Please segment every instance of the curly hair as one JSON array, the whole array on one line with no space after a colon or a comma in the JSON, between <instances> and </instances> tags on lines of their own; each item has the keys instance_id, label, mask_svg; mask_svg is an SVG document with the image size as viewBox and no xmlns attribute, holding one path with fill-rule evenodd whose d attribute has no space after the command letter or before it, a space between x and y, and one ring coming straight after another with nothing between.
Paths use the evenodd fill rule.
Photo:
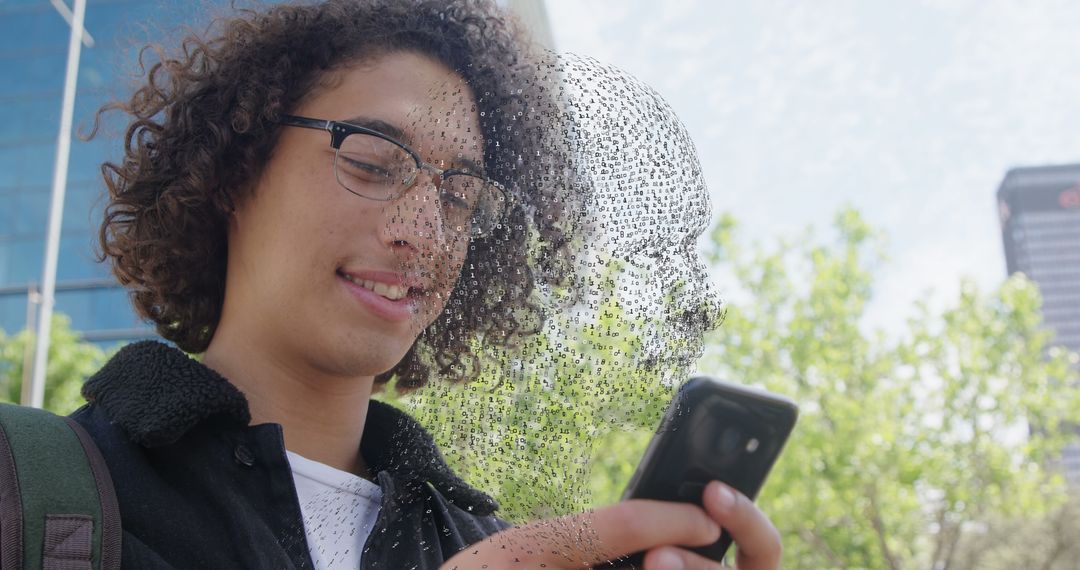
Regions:
<instances>
[{"instance_id":1,"label":"curly hair","mask_svg":"<svg viewBox=\"0 0 1080 570\"><path fill-rule=\"evenodd\" d=\"M435 375L450 381L462 381L477 373L478 347L510 346L538 330L545 316L531 296L539 278L562 284L570 272L566 223L573 220L574 202L558 179L558 141L543 124L554 96L519 29L488 0L330 0L323 3L240 10L236 16L216 20L209 38L188 34L174 54L155 44L143 49L139 63L146 80L127 101L110 103L97 113L118 110L129 116L122 162L101 165L109 197L99 235L101 261L110 260L114 275L130 292L136 312L155 324L158 333L189 353L205 351L219 322L224 298L228 219L266 165L278 138L278 119L302 102L337 68L397 51L414 51L433 58L459 73L474 92L485 139L484 162L489 175L511 189L515 201L506 223L490 237L471 241L456 287L444 311L421 335L401 362L375 380L383 384L395 376L397 388L407 390L422 386ZM150 52L158 59L148 69L142 58Z\"/></svg>"}]
</instances>

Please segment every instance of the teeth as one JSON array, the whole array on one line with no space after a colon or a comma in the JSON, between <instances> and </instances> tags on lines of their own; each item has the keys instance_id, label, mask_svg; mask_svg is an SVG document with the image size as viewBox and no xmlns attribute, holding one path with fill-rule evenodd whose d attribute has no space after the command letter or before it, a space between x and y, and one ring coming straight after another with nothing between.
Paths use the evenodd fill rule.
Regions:
<instances>
[{"instance_id":1,"label":"teeth","mask_svg":"<svg viewBox=\"0 0 1080 570\"><path fill-rule=\"evenodd\" d=\"M369 280L361 280L347 274L342 274L346 280L370 290L381 296L391 300L398 300L404 298L408 293L408 287L379 283Z\"/></svg>"}]
</instances>

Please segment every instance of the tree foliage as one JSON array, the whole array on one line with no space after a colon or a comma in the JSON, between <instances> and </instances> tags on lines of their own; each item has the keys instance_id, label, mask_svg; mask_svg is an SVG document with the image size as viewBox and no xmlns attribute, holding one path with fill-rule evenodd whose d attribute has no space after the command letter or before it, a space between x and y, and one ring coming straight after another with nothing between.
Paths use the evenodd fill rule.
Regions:
<instances>
[{"instance_id":1,"label":"tree foliage","mask_svg":"<svg viewBox=\"0 0 1080 570\"><path fill-rule=\"evenodd\" d=\"M730 268L749 298L732 304L725 325L713 334L704 366L738 381L754 383L792 397L803 406L800 422L760 501L784 534L788 566L814 568L975 568L957 554L978 537L978 528L995 518L1046 513L1064 500L1063 477L1046 468L1064 444L1063 423L1076 420L1080 404L1073 355L1049 346L1050 334L1041 328L1039 293L1033 283L1019 275L988 295L963 281L958 297L940 311L920 302L898 338L864 330L863 320L873 287L873 270L882 263L881 238L851 209L836 216L836 244L818 244L811 234L771 250L742 247L735 238L734 223L726 218L713 233L712 260ZM1038 429L1028 438L1028 425Z\"/></svg>"},{"instance_id":2,"label":"tree foliage","mask_svg":"<svg viewBox=\"0 0 1080 570\"><path fill-rule=\"evenodd\" d=\"M58 414L69 414L85 402L80 393L83 382L103 365L106 359L105 351L93 344L82 341L78 334L71 329L69 317L58 313L53 316L50 334L44 405L46 409ZM24 372L24 364L33 351L34 336L30 331L24 330L13 336L7 336L0 330L0 402L20 403Z\"/></svg>"}]
</instances>

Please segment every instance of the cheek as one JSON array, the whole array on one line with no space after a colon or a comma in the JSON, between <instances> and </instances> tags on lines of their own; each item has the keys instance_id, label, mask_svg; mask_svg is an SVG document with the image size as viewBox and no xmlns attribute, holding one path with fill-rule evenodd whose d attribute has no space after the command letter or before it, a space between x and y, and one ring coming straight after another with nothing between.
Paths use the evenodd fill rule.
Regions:
<instances>
[{"instance_id":1,"label":"cheek","mask_svg":"<svg viewBox=\"0 0 1080 570\"><path fill-rule=\"evenodd\" d=\"M436 260L437 265L432 268L439 276L439 284L437 288L440 296L437 300L437 312L441 312L457 287L470 285L462 281L472 281L474 272L464 266L468 246L459 248L450 248L441 259Z\"/></svg>"},{"instance_id":2,"label":"cheek","mask_svg":"<svg viewBox=\"0 0 1080 570\"><path fill-rule=\"evenodd\" d=\"M448 282L448 287L452 289L457 281L462 278L466 277L466 273L472 274L473 272L465 268L465 264L468 251L468 242L466 241L462 246L452 246L448 248L444 263L443 261L445 275Z\"/></svg>"},{"instance_id":3,"label":"cheek","mask_svg":"<svg viewBox=\"0 0 1080 570\"><path fill-rule=\"evenodd\" d=\"M274 229L274 234L262 244L263 254L268 269L275 273L265 277L270 282L279 283L282 289L288 291L287 295L297 302L321 302L321 295L311 293L336 285L336 261L335 252L348 251L342 242L346 235L336 217L313 215L311 211L301 211L295 209L290 217L282 218Z\"/></svg>"}]
</instances>

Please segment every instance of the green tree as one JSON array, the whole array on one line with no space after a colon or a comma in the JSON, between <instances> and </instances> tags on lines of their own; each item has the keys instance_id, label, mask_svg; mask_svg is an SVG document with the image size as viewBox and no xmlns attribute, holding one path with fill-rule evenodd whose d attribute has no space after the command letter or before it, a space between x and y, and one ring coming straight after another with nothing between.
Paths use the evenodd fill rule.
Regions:
<instances>
[{"instance_id":1,"label":"green tree","mask_svg":"<svg viewBox=\"0 0 1080 570\"><path fill-rule=\"evenodd\" d=\"M1080 533L1080 496L1073 494L1066 503L1052 510L1049 514L1041 513L1008 517L994 517L981 524L969 529L955 556L958 568L977 568L981 570L1014 570L1018 568L1029 568L1035 570L1075 570L1080 559L1080 542L1076 538Z\"/></svg>"},{"instance_id":2,"label":"green tree","mask_svg":"<svg viewBox=\"0 0 1080 570\"><path fill-rule=\"evenodd\" d=\"M52 322L46 379L44 407L57 414L67 414L79 407L84 401L80 394L82 383L105 363L106 353L95 345L82 341L78 334L71 329L69 317L61 314L54 314ZM32 353L34 338L30 331L25 330L13 336L5 336L0 330L0 402L20 403L25 358L28 352Z\"/></svg>"},{"instance_id":3,"label":"green tree","mask_svg":"<svg viewBox=\"0 0 1080 570\"><path fill-rule=\"evenodd\" d=\"M1041 329L1038 291L1023 277L1010 278L993 294L980 293L970 282L962 283L958 299L938 313L922 302L898 339L864 331L863 318L872 293L873 271L882 261L880 237L851 209L836 216L837 244L821 245L809 234L771 250L756 246L746 251L735 239L735 222L726 217L713 233L712 261L730 268L747 294L745 300L732 303L724 326L714 333L703 367L738 381L758 384L796 399L803 406L800 422L760 501L785 536L787 566L811 568L978 568L978 562L958 555L988 521L1003 517L1047 513L1064 500L1063 480L1046 467L1064 443L1063 423L1077 420L1080 398L1074 369L1075 356L1048 346L1049 334ZM1027 438L1027 425L1038 426L1038 433ZM1017 541L1012 546L1023 551L1028 546Z\"/></svg>"}]
</instances>

